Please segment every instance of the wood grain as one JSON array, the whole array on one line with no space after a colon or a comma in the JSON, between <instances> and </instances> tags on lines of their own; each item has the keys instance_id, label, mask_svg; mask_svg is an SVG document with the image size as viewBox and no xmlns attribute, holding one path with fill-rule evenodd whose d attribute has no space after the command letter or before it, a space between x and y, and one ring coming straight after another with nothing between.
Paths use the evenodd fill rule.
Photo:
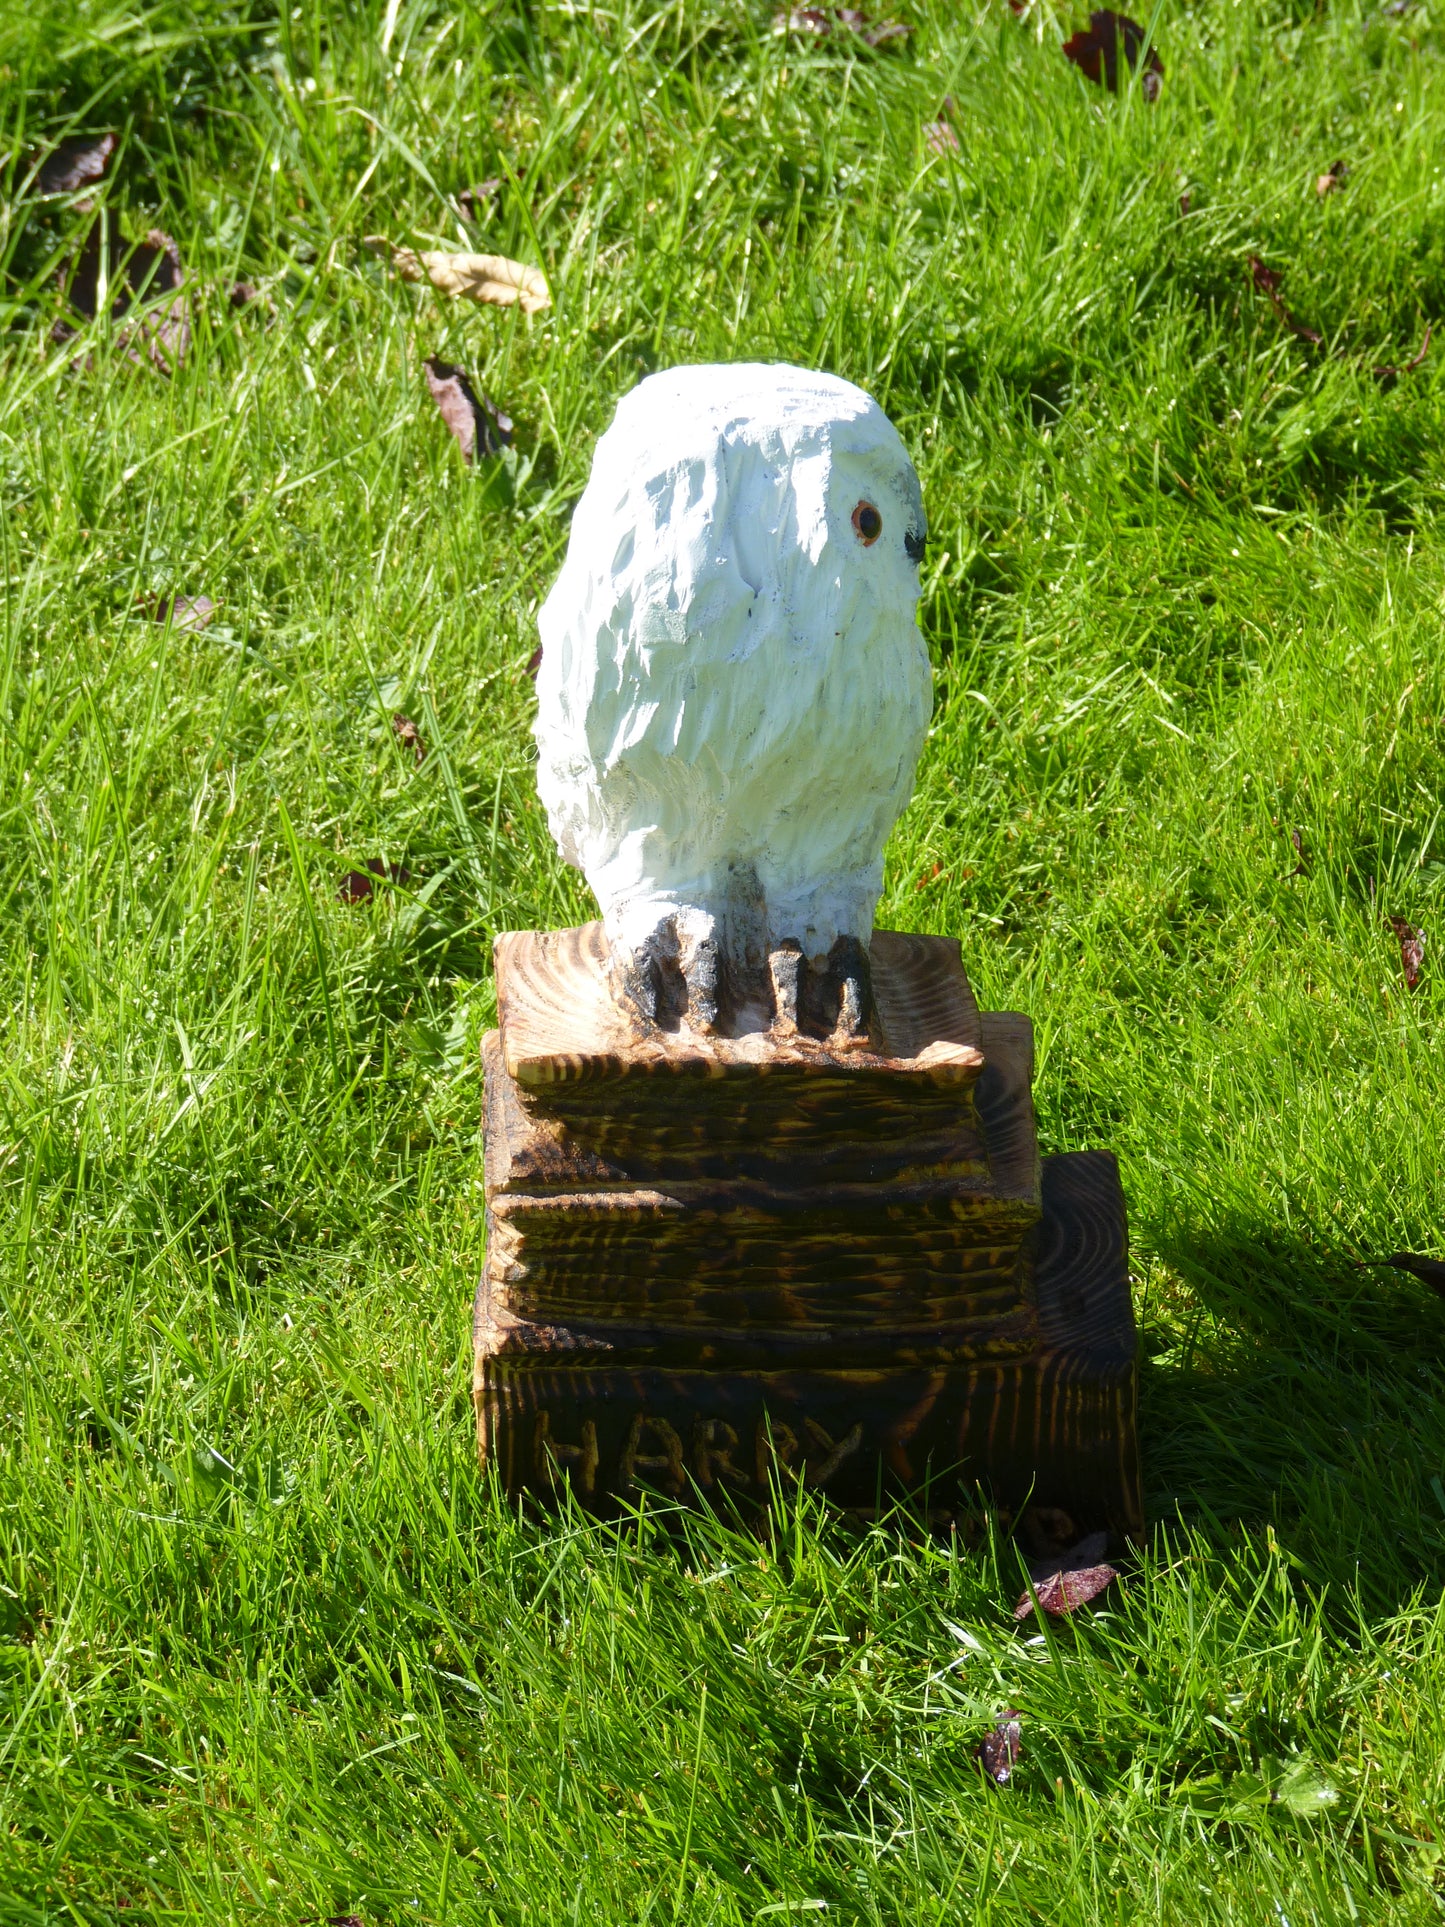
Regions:
<instances>
[{"instance_id":1,"label":"wood grain","mask_svg":"<svg viewBox=\"0 0 1445 1927\"><path fill-rule=\"evenodd\" d=\"M1026 1017L976 1012L955 944L875 933L872 956L878 1028L863 1050L767 1033L723 1039L641 1027L612 1001L599 925L499 941L499 1030L485 1041L488 1250L476 1311L476 1402L481 1453L511 1492L547 1492L565 1477L586 1505L607 1510L645 1483L677 1496L718 1487L760 1501L775 1480L797 1478L851 1504L876 1496L880 1482L985 1485L1007 1506L1033 1498L1124 1534L1140 1529L1133 1356L1122 1193L1107 1153L1039 1160L1032 1102L1032 1029Z\"/></svg>"},{"instance_id":2,"label":"wood grain","mask_svg":"<svg viewBox=\"0 0 1445 1927\"><path fill-rule=\"evenodd\" d=\"M935 1494L983 1491L1010 1511L1028 1502L1066 1511L1081 1532L1100 1527L1136 1539L1144 1530L1137 1443L1135 1350L1123 1202L1113 1157L1083 1152L1043 1160L1045 1213L1030 1261L1040 1325L1050 1335L1025 1355L993 1360L950 1358L942 1332L934 1356L811 1357L728 1354L669 1363L592 1347L582 1326L563 1331L496 1319L483 1297L478 1306L475 1389L481 1454L509 1491L545 1493L566 1479L586 1506L606 1511L646 1486L672 1497L703 1496L720 1485L738 1499L763 1502L774 1484L798 1480L846 1505L871 1505L883 1490L928 1488Z\"/></svg>"},{"instance_id":3,"label":"wood grain","mask_svg":"<svg viewBox=\"0 0 1445 1927\"><path fill-rule=\"evenodd\" d=\"M612 985L603 926L595 923L561 931L500 933L494 943L499 1019L507 1070L525 1088L637 1077L715 1078L787 1068L806 1073L873 1069L944 1085L970 1084L981 1068L980 1025L955 940L875 931L871 946L877 1033L864 1047L844 1047L795 1034L785 1040L764 1029L729 1037L645 1025L632 1005L619 1002Z\"/></svg>"}]
</instances>

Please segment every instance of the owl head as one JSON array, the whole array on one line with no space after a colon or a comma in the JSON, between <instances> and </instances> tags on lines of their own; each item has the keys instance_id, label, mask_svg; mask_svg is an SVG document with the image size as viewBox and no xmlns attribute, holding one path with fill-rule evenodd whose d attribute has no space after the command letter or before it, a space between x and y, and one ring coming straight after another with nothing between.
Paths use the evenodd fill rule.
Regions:
<instances>
[{"instance_id":1,"label":"owl head","mask_svg":"<svg viewBox=\"0 0 1445 1927\"><path fill-rule=\"evenodd\" d=\"M538 687L542 718L591 694L590 659L606 654L646 673L653 653L701 642L710 655L718 637L750 654L780 635L803 656L831 643L841 624L864 647L875 621L912 624L927 530L917 473L895 428L871 396L838 377L780 365L742 363L677 368L650 376L624 397L595 451L591 475L574 515L566 562L538 617L544 656Z\"/></svg>"}]
</instances>

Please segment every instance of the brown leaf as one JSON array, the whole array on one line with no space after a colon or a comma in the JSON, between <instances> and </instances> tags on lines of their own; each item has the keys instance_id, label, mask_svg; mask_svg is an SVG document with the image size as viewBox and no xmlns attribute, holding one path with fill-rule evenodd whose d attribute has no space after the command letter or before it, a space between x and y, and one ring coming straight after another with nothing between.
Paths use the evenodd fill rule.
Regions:
<instances>
[{"instance_id":1,"label":"brown leaf","mask_svg":"<svg viewBox=\"0 0 1445 1927\"><path fill-rule=\"evenodd\" d=\"M461 190L456 197L462 212L469 220L476 220L480 215L486 203L498 196L503 185L501 177L493 177Z\"/></svg>"},{"instance_id":2,"label":"brown leaf","mask_svg":"<svg viewBox=\"0 0 1445 1927\"><path fill-rule=\"evenodd\" d=\"M1410 1253L1398 1252L1382 1261L1391 1267L1414 1275L1445 1297L1445 1262Z\"/></svg>"},{"instance_id":3,"label":"brown leaf","mask_svg":"<svg viewBox=\"0 0 1445 1927\"><path fill-rule=\"evenodd\" d=\"M1098 1532L1086 1536L1068 1552L1028 1561L1033 1588L1022 1594L1014 1609L1014 1619L1023 1620L1033 1612L1035 1598L1044 1611L1054 1616L1065 1616L1100 1595L1117 1577L1117 1570L1102 1559L1108 1543L1106 1532Z\"/></svg>"},{"instance_id":4,"label":"brown leaf","mask_svg":"<svg viewBox=\"0 0 1445 1927\"><path fill-rule=\"evenodd\" d=\"M1145 29L1130 17L1107 8L1091 12L1089 29L1081 30L1064 43L1063 52L1092 82L1103 84L1108 91L1117 93L1120 79L1120 51L1131 73L1137 66L1146 36ZM1164 70L1158 52L1151 46L1146 57L1140 90L1151 103L1158 98Z\"/></svg>"},{"instance_id":5,"label":"brown leaf","mask_svg":"<svg viewBox=\"0 0 1445 1927\"><path fill-rule=\"evenodd\" d=\"M996 1785L1005 1786L1009 1784L1014 1769L1022 1753L1020 1714L1017 1709L1006 1709L995 1727L984 1736L977 1750L977 1756L985 1770Z\"/></svg>"},{"instance_id":6,"label":"brown leaf","mask_svg":"<svg viewBox=\"0 0 1445 1927\"><path fill-rule=\"evenodd\" d=\"M1427 324L1421 347L1417 353L1407 362L1398 366L1388 364L1375 367L1372 371L1376 377L1383 379L1395 378L1402 374L1412 372L1420 367L1427 357L1431 344L1433 324Z\"/></svg>"},{"instance_id":7,"label":"brown leaf","mask_svg":"<svg viewBox=\"0 0 1445 1927\"><path fill-rule=\"evenodd\" d=\"M79 250L61 272L60 285L73 307L90 321L98 316L103 280L112 319L126 315L137 301L168 297L145 310L118 338L129 360L139 363L143 357L167 373L187 354L191 337L189 298L182 292L186 279L175 241L160 230L150 230L143 241L132 246L124 241L109 223L94 220Z\"/></svg>"},{"instance_id":8,"label":"brown leaf","mask_svg":"<svg viewBox=\"0 0 1445 1927\"><path fill-rule=\"evenodd\" d=\"M1423 930L1416 928L1400 917L1391 916L1389 920L1390 926L1399 943L1401 962L1407 989L1413 991L1420 981L1425 948L1425 936Z\"/></svg>"},{"instance_id":9,"label":"brown leaf","mask_svg":"<svg viewBox=\"0 0 1445 1927\"><path fill-rule=\"evenodd\" d=\"M427 746L415 723L405 715L397 714L393 718L393 729L400 743L412 749L415 762L419 765L424 761L428 753Z\"/></svg>"},{"instance_id":10,"label":"brown leaf","mask_svg":"<svg viewBox=\"0 0 1445 1927\"><path fill-rule=\"evenodd\" d=\"M61 142L41 162L37 171L37 184L42 194L69 193L103 177L116 147L116 136L112 131L96 137L82 137Z\"/></svg>"},{"instance_id":11,"label":"brown leaf","mask_svg":"<svg viewBox=\"0 0 1445 1927\"><path fill-rule=\"evenodd\" d=\"M513 425L510 417L500 410L485 395L477 396L464 370L431 356L424 365L428 387L447 426L451 430L468 464L479 454L486 456L495 454L512 441Z\"/></svg>"},{"instance_id":12,"label":"brown leaf","mask_svg":"<svg viewBox=\"0 0 1445 1927\"><path fill-rule=\"evenodd\" d=\"M1282 277L1278 272L1270 268L1256 254L1248 256L1248 264L1256 287L1265 294L1280 320L1298 337L1318 346L1323 342L1323 336L1317 331L1300 322L1284 301L1279 291Z\"/></svg>"},{"instance_id":13,"label":"brown leaf","mask_svg":"<svg viewBox=\"0 0 1445 1927\"><path fill-rule=\"evenodd\" d=\"M1324 338L1320 332L1302 323L1284 301L1280 292L1282 278L1279 272L1270 268L1256 255L1249 255L1248 263L1255 286L1266 295L1279 318L1297 337L1317 347L1322 345ZM1408 362L1398 365L1390 364L1374 366L1371 371L1378 379L1391 380L1420 368L1427 357L1432 339L1432 324L1428 324L1419 350Z\"/></svg>"},{"instance_id":14,"label":"brown leaf","mask_svg":"<svg viewBox=\"0 0 1445 1927\"><path fill-rule=\"evenodd\" d=\"M346 905L367 902L373 899L377 878L404 886L410 881L411 873L405 867L392 865L384 859L368 859L364 869L347 872L338 887L338 899Z\"/></svg>"},{"instance_id":15,"label":"brown leaf","mask_svg":"<svg viewBox=\"0 0 1445 1927\"><path fill-rule=\"evenodd\" d=\"M532 653L527 664L527 673L535 681L541 667L543 656L542 646L539 644Z\"/></svg>"},{"instance_id":16,"label":"brown leaf","mask_svg":"<svg viewBox=\"0 0 1445 1927\"><path fill-rule=\"evenodd\" d=\"M1328 170L1317 177L1315 185L1317 196L1324 198L1339 188L1349 173L1349 167L1346 161L1340 159L1332 163Z\"/></svg>"},{"instance_id":17,"label":"brown leaf","mask_svg":"<svg viewBox=\"0 0 1445 1927\"><path fill-rule=\"evenodd\" d=\"M216 606L209 596L177 596L156 598L151 606L151 612L155 620L163 623L169 618L173 628L198 630L208 625L216 611Z\"/></svg>"},{"instance_id":18,"label":"brown leaf","mask_svg":"<svg viewBox=\"0 0 1445 1927\"><path fill-rule=\"evenodd\" d=\"M368 237L365 245L389 251L394 269L406 281L417 282L427 281L440 292L451 297L465 297L481 303L504 306L519 305L528 316L551 306L551 296L544 276L536 269L499 255L414 250L390 244L381 237Z\"/></svg>"},{"instance_id":19,"label":"brown leaf","mask_svg":"<svg viewBox=\"0 0 1445 1927\"><path fill-rule=\"evenodd\" d=\"M908 24L893 20L875 22L855 7L822 8L809 6L794 7L774 15L773 32L777 35L793 33L826 37L838 32L852 33L874 48L909 37L913 30Z\"/></svg>"}]
</instances>

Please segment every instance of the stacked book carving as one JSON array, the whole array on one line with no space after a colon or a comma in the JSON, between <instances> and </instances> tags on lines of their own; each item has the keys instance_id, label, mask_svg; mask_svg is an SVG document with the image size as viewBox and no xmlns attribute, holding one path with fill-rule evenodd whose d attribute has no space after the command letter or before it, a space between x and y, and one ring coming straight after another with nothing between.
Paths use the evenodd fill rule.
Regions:
<instances>
[{"instance_id":1,"label":"stacked book carving","mask_svg":"<svg viewBox=\"0 0 1445 1927\"><path fill-rule=\"evenodd\" d=\"M1031 1092L1032 1032L1027 1017L977 1012L954 940L875 931L871 954L876 1015L865 1047L770 1030L729 1038L643 1027L612 994L601 924L563 931L506 933L496 943L499 1028L485 1038L487 1253L474 1321L479 1449L509 1491L549 1495L566 1482L587 1507L605 1510L649 1487L670 1496L760 1502L794 1480L850 1506L879 1504L906 1487L945 1507L982 1492L1006 1508L1048 1504L1078 1526L1133 1536L1141 1529L1135 1417L1136 1369L1122 1193L1108 1153L1038 1157Z\"/></svg>"}]
</instances>

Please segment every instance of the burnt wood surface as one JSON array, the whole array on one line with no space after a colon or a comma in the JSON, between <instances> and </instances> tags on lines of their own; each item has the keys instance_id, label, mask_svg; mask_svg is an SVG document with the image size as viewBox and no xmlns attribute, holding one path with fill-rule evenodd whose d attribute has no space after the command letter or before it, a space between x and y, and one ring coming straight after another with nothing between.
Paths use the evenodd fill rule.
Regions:
<instances>
[{"instance_id":1,"label":"burnt wood surface","mask_svg":"<svg viewBox=\"0 0 1445 1927\"><path fill-rule=\"evenodd\" d=\"M1141 1530L1124 1205L1113 1158L1095 1152L1038 1161L1031 1097L1032 1033L1026 1017L976 1013L954 942L875 933L872 955L877 1021L866 1047L762 1033L727 1039L641 1026L613 1002L598 925L501 938L497 947L499 1030L485 1042L488 1257L477 1300L475 1393L481 1454L513 1493L548 1494L564 1478L586 1506L606 1510L645 1485L677 1497L720 1491L755 1501L794 1477L849 1505L875 1503L884 1486L981 1486L1011 1509L1030 1499L1125 1536Z\"/></svg>"}]
</instances>

